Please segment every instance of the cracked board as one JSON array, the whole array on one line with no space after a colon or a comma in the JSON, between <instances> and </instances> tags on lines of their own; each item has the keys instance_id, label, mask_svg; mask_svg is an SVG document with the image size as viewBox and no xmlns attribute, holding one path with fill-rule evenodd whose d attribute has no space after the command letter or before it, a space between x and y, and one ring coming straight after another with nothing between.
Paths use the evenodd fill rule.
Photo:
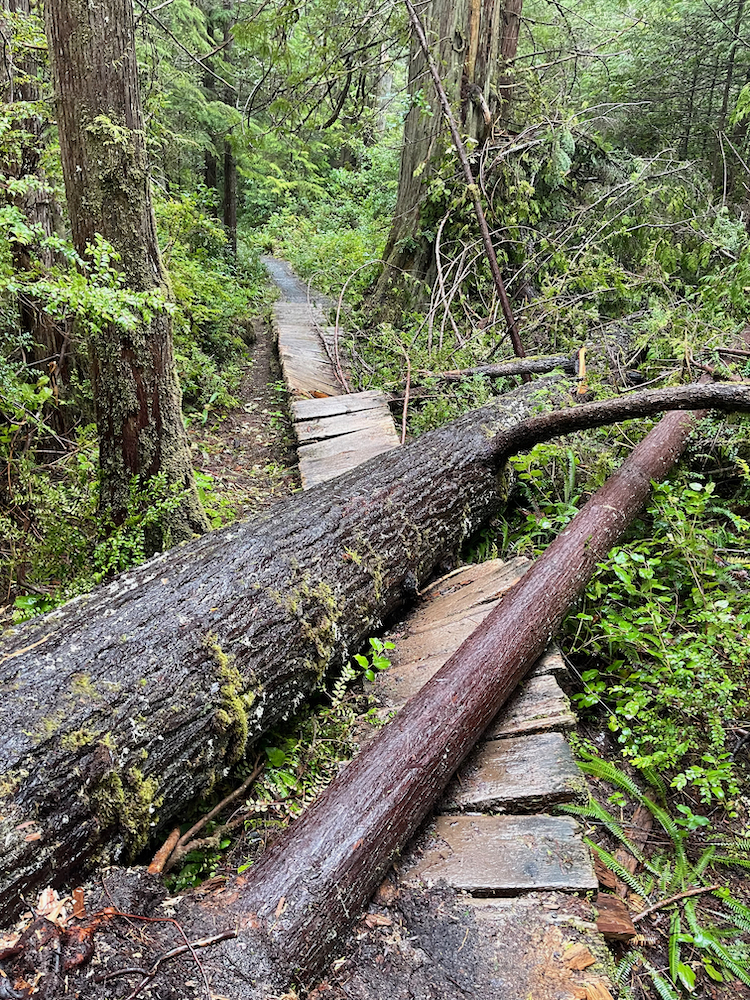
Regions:
<instances>
[{"instance_id":1,"label":"cracked board","mask_svg":"<svg viewBox=\"0 0 750 1000\"><path fill-rule=\"evenodd\" d=\"M509 896L525 892L554 890L586 892L598 886L587 849L581 839L579 824L571 817L536 814L527 816L503 815L444 815L436 817L428 829L429 846L418 860L400 874L400 881L408 885L416 879L432 883L443 881L453 888L478 896L493 897Z\"/></svg>"},{"instance_id":2,"label":"cracked board","mask_svg":"<svg viewBox=\"0 0 750 1000\"><path fill-rule=\"evenodd\" d=\"M400 442L384 393L370 391L362 393L334 396L328 399L319 398L295 402L292 407L295 431L299 441L298 454L303 488L307 489L356 467L370 458L399 446Z\"/></svg>"}]
</instances>

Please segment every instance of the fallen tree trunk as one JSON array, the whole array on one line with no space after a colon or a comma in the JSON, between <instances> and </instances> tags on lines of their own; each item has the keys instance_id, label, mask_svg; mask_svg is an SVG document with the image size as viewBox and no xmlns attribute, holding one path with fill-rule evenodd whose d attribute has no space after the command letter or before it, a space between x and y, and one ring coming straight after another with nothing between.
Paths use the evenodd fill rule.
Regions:
<instances>
[{"instance_id":1,"label":"fallen tree trunk","mask_svg":"<svg viewBox=\"0 0 750 1000\"><path fill-rule=\"evenodd\" d=\"M443 793L449 781L529 668L536 662L602 560L641 510L654 480L661 480L679 457L700 414L671 413L664 417L481 624L435 675L253 867L236 903L243 916L246 936L269 940L277 970L311 980L322 968L391 865Z\"/></svg>"},{"instance_id":2,"label":"fallen tree trunk","mask_svg":"<svg viewBox=\"0 0 750 1000\"><path fill-rule=\"evenodd\" d=\"M434 377L446 381L462 381L476 375L481 375L492 379L529 374L546 374L558 368L569 374L575 373L576 367L575 356L562 355L533 358L525 358L518 361L494 363L481 365L466 369L446 371L435 373Z\"/></svg>"},{"instance_id":3,"label":"fallen tree trunk","mask_svg":"<svg viewBox=\"0 0 750 1000\"><path fill-rule=\"evenodd\" d=\"M292 980L311 983L334 951L341 953L345 935L393 861L435 805L452 776L529 667L534 663L605 555L640 511L654 479L662 479L681 453L698 416L671 412L663 419L474 632L441 669L249 871L219 896L194 899L180 910L181 932L211 946L200 964L208 994L230 996L237 1000L265 1000L286 990ZM68 940L62 934L62 968L78 960L81 933ZM52 975L42 984L44 997L62 996L62 980ZM144 977L132 997L157 974L131 967L128 972ZM132 965L125 954L114 963L114 970ZM91 919L92 928L101 924L106 910ZM86 996L105 996L105 988L92 993L90 985Z\"/></svg>"},{"instance_id":4,"label":"fallen tree trunk","mask_svg":"<svg viewBox=\"0 0 750 1000\"><path fill-rule=\"evenodd\" d=\"M266 518L222 529L159 557L102 588L14 631L0 656L0 909L9 920L20 908L20 898L47 884L60 885L95 859L102 864L136 852L155 829L165 825L239 759L257 736L298 707L330 666L341 663L427 580L442 558L498 509L504 494L497 470L511 451L572 428L619 419L656 412L670 406L750 410L750 387L734 385L683 387L577 407L526 420L555 390L525 387L403 449L394 450L340 478L276 506Z\"/></svg>"}]
</instances>

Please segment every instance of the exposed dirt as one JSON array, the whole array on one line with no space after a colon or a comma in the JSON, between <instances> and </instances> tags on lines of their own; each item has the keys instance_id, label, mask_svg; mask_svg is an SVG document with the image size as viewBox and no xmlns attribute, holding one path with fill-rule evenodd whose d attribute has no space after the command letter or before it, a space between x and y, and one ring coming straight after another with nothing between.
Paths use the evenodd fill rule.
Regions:
<instances>
[{"instance_id":1,"label":"exposed dirt","mask_svg":"<svg viewBox=\"0 0 750 1000\"><path fill-rule=\"evenodd\" d=\"M189 432L197 470L212 477L206 503L207 507L228 517L232 509L238 519L256 514L300 487L286 388L282 380L269 323L258 319L255 324L255 339L239 390L240 405L226 414L210 417L203 425L198 419L192 422Z\"/></svg>"}]
</instances>

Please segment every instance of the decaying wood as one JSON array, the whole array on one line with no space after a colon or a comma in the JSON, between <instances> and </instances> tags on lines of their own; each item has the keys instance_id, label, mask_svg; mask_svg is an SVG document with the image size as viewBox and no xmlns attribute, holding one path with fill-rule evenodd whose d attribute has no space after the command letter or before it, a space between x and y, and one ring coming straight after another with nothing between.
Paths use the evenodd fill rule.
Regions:
<instances>
[{"instance_id":1,"label":"decaying wood","mask_svg":"<svg viewBox=\"0 0 750 1000\"><path fill-rule=\"evenodd\" d=\"M386 454L336 480L279 504L264 518L219 530L151 561L102 588L14 631L0 656L0 908L9 920L40 885L61 884L93 863L122 859L141 849L152 832L167 828L185 804L205 792L271 725L293 713L330 667L337 667L432 575L442 560L502 505L505 487L498 470L511 450L567 430L622 417L652 413L668 405L750 409L748 386L722 385L653 392L527 419L556 390L525 387L405 447Z\"/></svg>"},{"instance_id":2,"label":"decaying wood","mask_svg":"<svg viewBox=\"0 0 750 1000\"><path fill-rule=\"evenodd\" d=\"M461 381L476 375L481 375L492 379L516 376L526 374L545 374L559 368L569 374L574 373L576 368L575 359L567 355L552 356L535 358L525 358L519 361L480 365L466 369L445 371L435 374L438 379L445 381Z\"/></svg>"}]
</instances>

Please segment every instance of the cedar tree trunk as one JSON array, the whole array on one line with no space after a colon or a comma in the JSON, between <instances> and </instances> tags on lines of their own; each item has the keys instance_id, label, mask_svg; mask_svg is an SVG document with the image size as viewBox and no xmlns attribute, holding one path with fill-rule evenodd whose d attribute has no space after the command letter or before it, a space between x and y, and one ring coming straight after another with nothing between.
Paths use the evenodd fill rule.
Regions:
<instances>
[{"instance_id":1,"label":"cedar tree trunk","mask_svg":"<svg viewBox=\"0 0 750 1000\"><path fill-rule=\"evenodd\" d=\"M515 59L522 0L507 0L508 13L502 0L433 0L419 10L433 57L439 68L443 84L463 134L482 146L500 109L500 88L503 63ZM440 165L450 141L445 128L438 100L419 43L413 37L411 45L408 88L412 103L405 122L398 191L394 220L384 252L385 267L378 289L378 296L401 284L400 271L404 271L419 279L431 279L434 266L433 236L422 235L434 220L425 218L424 196L426 183Z\"/></svg>"},{"instance_id":2,"label":"cedar tree trunk","mask_svg":"<svg viewBox=\"0 0 750 1000\"><path fill-rule=\"evenodd\" d=\"M158 249L146 159L137 72L131 0L46 0L45 7L48 41L53 63L63 172L74 243L82 257L98 233L114 247L126 286L138 292L154 291L170 298L168 279ZM181 505L165 518L156 547L189 538L209 527L194 484L189 447L182 420L181 397L173 356L171 320L167 311L161 308L127 333L113 324L91 333L89 340L100 452L102 510L116 525L124 521L133 476L144 482L160 472L181 491Z\"/></svg>"}]
</instances>

